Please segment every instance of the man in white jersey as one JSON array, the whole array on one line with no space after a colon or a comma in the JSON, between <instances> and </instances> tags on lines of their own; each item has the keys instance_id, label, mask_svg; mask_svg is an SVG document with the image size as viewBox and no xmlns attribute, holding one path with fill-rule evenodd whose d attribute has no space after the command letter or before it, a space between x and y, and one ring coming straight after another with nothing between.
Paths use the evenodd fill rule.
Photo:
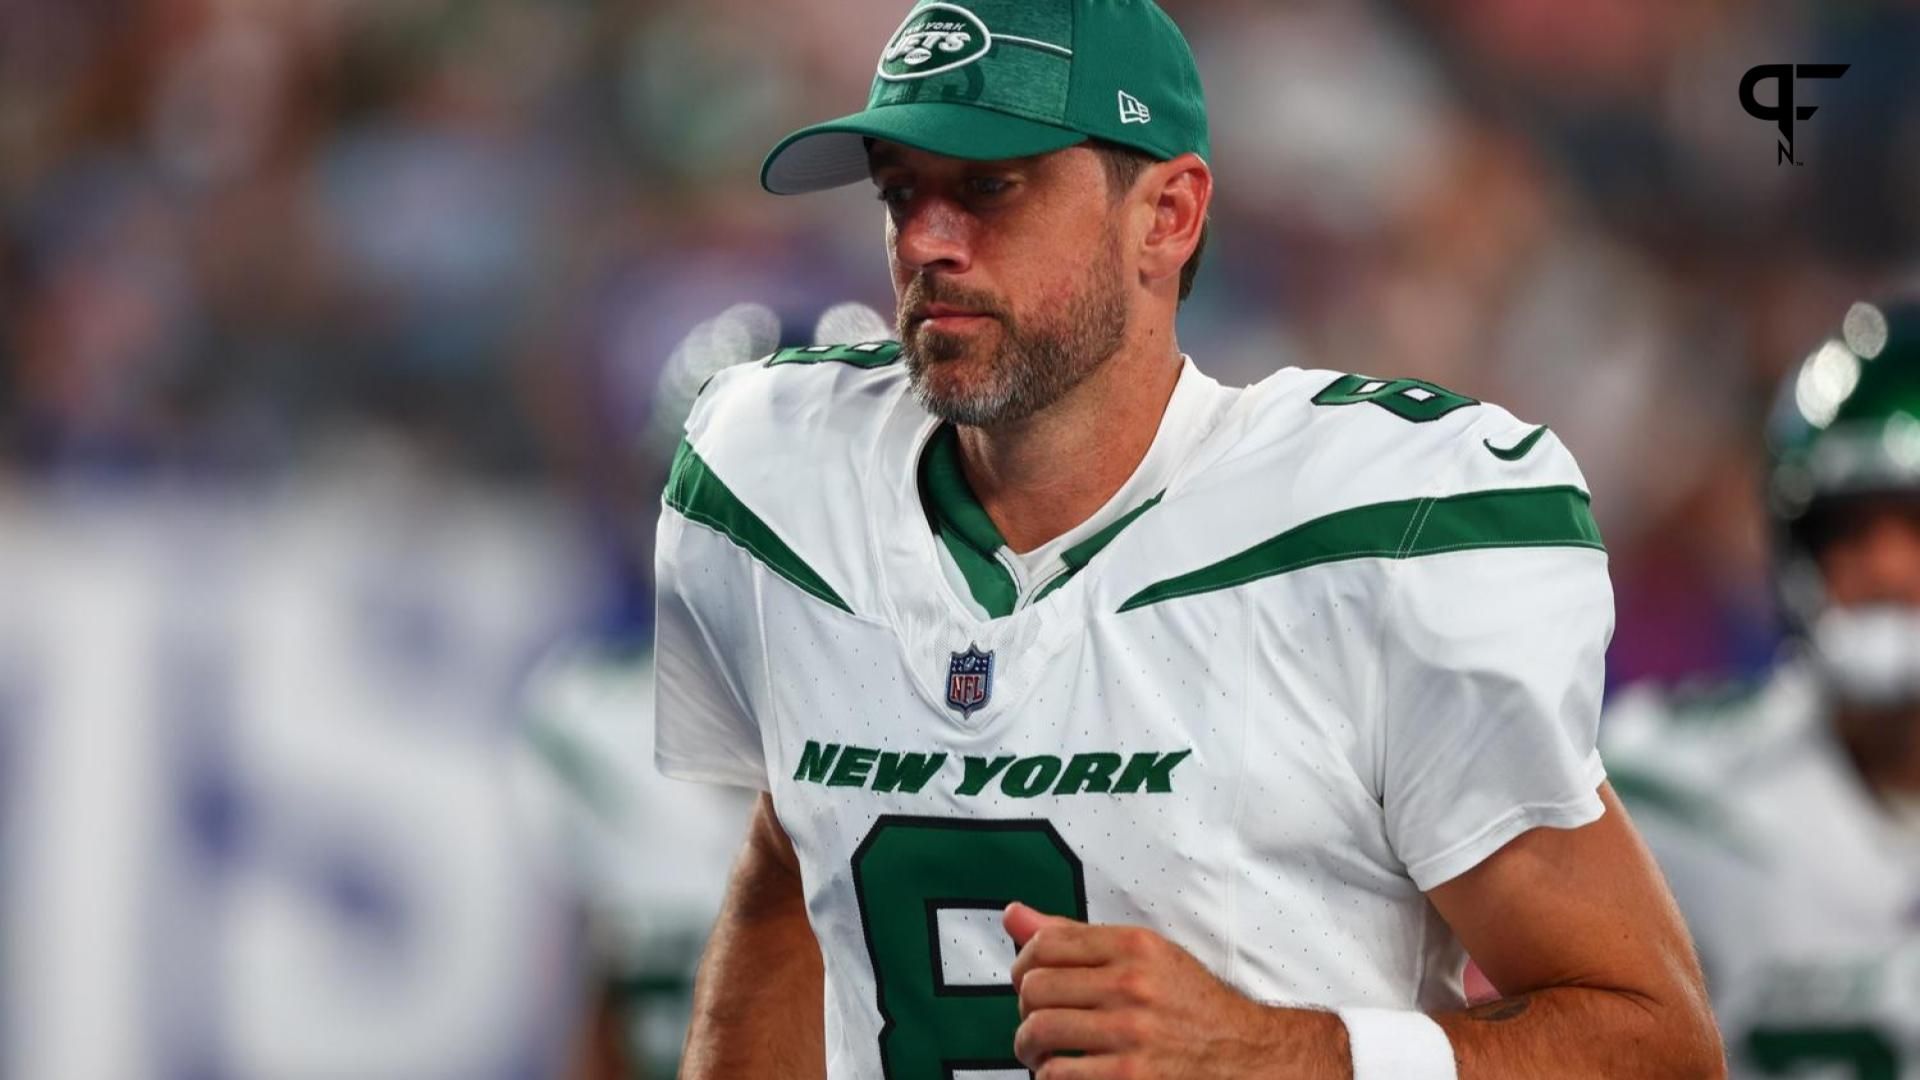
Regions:
<instances>
[{"instance_id":1,"label":"man in white jersey","mask_svg":"<svg viewBox=\"0 0 1920 1080\"><path fill-rule=\"evenodd\" d=\"M1920 301L1853 305L1839 333L1820 344L1784 387L1771 434L1770 508L1778 525L1782 600L1798 631L1793 655L1757 689L1692 696L1636 691L1623 696L1609 713L1606 759L1624 798L1634 807L1696 934L1734 1067L1743 1076L1824 1076L1881 1080L1920 1078Z\"/></svg>"},{"instance_id":2,"label":"man in white jersey","mask_svg":"<svg viewBox=\"0 0 1920 1080\"><path fill-rule=\"evenodd\" d=\"M1610 796L1593 744L1612 598L1581 475L1552 434L1429 383L1288 369L1247 390L1222 388L1181 355L1173 335L1212 197L1204 100L1185 39L1148 0L922 1L886 43L866 111L789 136L762 170L767 189L790 194L872 179L883 203L901 340L791 350L719 373L696 401L668 488L658 536L657 762L668 775L765 791L701 969L684 1075L695 1077L1257 1077L1451 1078L1718 1075L1720 1050L1683 926L1644 849ZM1509 998L1467 1012L1460 981L1467 949Z\"/></svg>"}]
</instances>

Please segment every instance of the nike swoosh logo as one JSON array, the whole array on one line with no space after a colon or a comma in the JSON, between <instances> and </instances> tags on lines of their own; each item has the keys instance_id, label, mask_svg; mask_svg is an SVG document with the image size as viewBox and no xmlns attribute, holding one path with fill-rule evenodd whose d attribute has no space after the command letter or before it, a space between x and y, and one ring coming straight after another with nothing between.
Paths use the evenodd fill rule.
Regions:
<instances>
[{"instance_id":1,"label":"nike swoosh logo","mask_svg":"<svg viewBox=\"0 0 1920 1080\"><path fill-rule=\"evenodd\" d=\"M1508 462L1517 461L1526 456L1548 430L1547 425L1541 425L1524 437L1519 443L1508 449L1501 449L1494 446L1490 440L1483 440L1483 446L1496 457Z\"/></svg>"}]
</instances>

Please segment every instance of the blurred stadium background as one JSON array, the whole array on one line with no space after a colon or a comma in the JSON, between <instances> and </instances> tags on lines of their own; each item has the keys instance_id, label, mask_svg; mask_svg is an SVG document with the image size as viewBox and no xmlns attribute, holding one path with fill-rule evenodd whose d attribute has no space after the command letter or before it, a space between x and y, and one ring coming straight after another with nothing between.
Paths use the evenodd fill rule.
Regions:
<instances>
[{"instance_id":1,"label":"blurred stadium background","mask_svg":"<svg viewBox=\"0 0 1920 1080\"><path fill-rule=\"evenodd\" d=\"M900 0L0 0L0 1045L0 1075L23 1080L594 1076L579 1032L628 1039L607 1001L650 1001L639 1042L671 1058L677 986L703 931L739 805L646 779L650 534L676 416L665 361L695 325L741 300L768 304L793 344L831 304L854 298L890 312L877 211L864 189L783 202L758 191L759 156L793 125L857 107ZM1609 682L1729 677L1758 670L1777 647L1759 490L1760 428L1774 384L1856 300L1903 279L1920 239L1920 10L1906 3L1715 0L1164 0L1196 46L1212 104L1219 187L1214 236L1181 342L1216 378L1246 382L1290 363L1431 379L1555 427L1586 468L1612 555L1619 614ZM1735 88L1752 65L1849 62L1845 78L1802 88L1796 166L1776 163L1776 130L1741 110Z\"/></svg>"}]
</instances>

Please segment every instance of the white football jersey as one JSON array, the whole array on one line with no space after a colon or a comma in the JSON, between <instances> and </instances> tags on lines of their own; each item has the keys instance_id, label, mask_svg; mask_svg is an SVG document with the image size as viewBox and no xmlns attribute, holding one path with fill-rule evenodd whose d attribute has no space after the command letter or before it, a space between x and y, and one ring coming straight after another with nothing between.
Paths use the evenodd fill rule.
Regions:
<instances>
[{"instance_id":1,"label":"white football jersey","mask_svg":"<svg viewBox=\"0 0 1920 1080\"><path fill-rule=\"evenodd\" d=\"M767 789L801 860L808 910L825 961L828 1075L912 1080L1013 1070L1012 946L997 922L1011 900L1097 923L1146 925L1185 947L1228 983L1264 1002L1436 1009L1462 1005L1462 949L1422 895L1535 826L1576 827L1602 814L1594 739L1612 608L1605 561L1579 470L1552 434L1430 384L1288 368L1245 390L1225 390L1189 366L1176 393L1226 394L1156 492L1062 555L1059 575L1025 583L986 515L941 464L942 426L915 402L894 343L786 351L718 374L696 402L665 498L657 546L657 764L671 776Z\"/></svg>"},{"instance_id":2,"label":"white football jersey","mask_svg":"<svg viewBox=\"0 0 1920 1080\"><path fill-rule=\"evenodd\" d=\"M1757 689L1709 696L1668 697L1650 689L1629 690L1609 709L1604 748L1613 782L1658 858L1685 912L1701 953L1735 1075L1745 1077L1920 1078L1920 831L1888 814L1864 785L1829 725L1827 705L1811 672L1791 664Z\"/></svg>"}]
</instances>

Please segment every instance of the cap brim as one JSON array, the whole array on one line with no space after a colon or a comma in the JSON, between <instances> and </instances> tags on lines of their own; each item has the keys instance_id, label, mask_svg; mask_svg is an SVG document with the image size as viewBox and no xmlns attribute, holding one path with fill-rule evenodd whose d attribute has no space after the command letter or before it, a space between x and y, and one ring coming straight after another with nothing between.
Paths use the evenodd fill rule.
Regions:
<instances>
[{"instance_id":1,"label":"cap brim","mask_svg":"<svg viewBox=\"0 0 1920 1080\"><path fill-rule=\"evenodd\" d=\"M890 141L932 153L971 160L995 160L1033 156L1063 149L1086 141L1086 134L972 105L949 102L918 102L884 106L802 129L784 138L768 156L761 170L761 183L768 192L783 195L820 191L868 179L870 172L865 140L870 138Z\"/></svg>"}]
</instances>

